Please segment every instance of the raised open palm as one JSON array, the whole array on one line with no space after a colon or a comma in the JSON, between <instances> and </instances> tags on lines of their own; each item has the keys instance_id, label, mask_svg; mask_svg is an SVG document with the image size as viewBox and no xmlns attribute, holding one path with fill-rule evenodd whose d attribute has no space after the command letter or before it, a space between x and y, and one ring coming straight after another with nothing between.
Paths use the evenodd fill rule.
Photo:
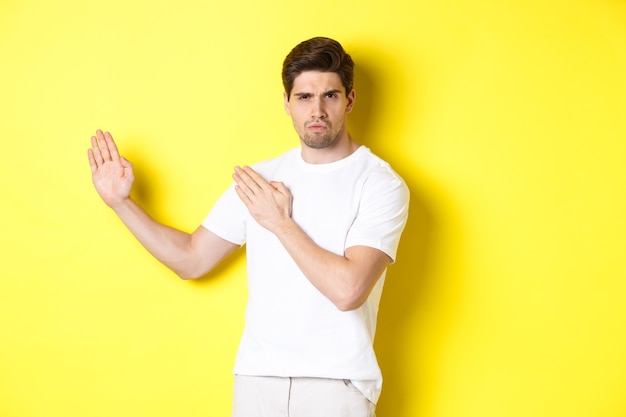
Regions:
<instances>
[{"instance_id":1,"label":"raised open palm","mask_svg":"<svg viewBox=\"0 0 626 417\"><path fill-rule=\"evenodd\" d=\"M88 150L88 156L92 174L92 178L95 188L102 199L108 206L112 207L128 198L134 179L132 164L120 155L113 139L109 132L104 133L99 129L94 136L91 137L92 148Z\"/></svg>"}]
</instances>

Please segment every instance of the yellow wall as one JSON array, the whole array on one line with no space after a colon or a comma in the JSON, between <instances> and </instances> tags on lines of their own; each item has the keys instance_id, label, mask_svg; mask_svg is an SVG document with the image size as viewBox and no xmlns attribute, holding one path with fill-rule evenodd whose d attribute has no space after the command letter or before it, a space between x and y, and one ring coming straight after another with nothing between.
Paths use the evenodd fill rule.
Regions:
<instances>
[{"instance_id":1,"label":"yellow wall","mask_svg":"<svg viewBox=\"0 0 626 417\"><path fill-rule=\"evenodd\" d=\"M151 1L3 0L0 4L0 194L2 201L0 284L0 417L228 416L230 408L233 358L244 319L245 283L243 255L234 256L221 270L197 282L182 282L143 251L93 191L86 156L89 138L96 128L110 129L137 170L136 198L159 220L193 231L228 183L233 165L257 162L298 144L283 108L279 72L283 56L299 41L317 35L336 37L357 61L357 105L350 125L355 137L394 165L412 189L412 210L397 263L390 268L376 343L386 383L377 414L382 417L617 417L626 414L626 126L626 2L619 0L316 1Z\"/></svg>"}]
</instances>

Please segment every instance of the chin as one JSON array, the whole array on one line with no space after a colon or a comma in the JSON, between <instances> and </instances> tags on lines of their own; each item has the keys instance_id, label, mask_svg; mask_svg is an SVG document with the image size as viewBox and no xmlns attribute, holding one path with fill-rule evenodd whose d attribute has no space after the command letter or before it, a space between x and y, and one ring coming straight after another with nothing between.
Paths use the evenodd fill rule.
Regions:
<instances>
[{"instance_id":1,"label":"chin","mask_svg":"<svg viewBox=\"0 0 626 417\"><path fill-rule=\"evenodd\" d=\"M332 146L336 143L337 137L333 138L301 138L302 142L308 147L314 149L323 149L328 148Z\"/></svg>"}]
</instances>

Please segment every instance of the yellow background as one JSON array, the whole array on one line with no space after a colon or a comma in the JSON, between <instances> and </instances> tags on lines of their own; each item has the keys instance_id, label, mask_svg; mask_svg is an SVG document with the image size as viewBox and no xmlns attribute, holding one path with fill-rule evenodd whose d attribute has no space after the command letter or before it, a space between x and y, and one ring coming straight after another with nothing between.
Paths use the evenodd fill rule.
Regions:
<instances>
[{"instance_id":1,"label":"yellow background","mask_svg":"<svg viewBox=\"0 0 626 417\"><path fill-rule=\"evenodd\" d=\"M376 345L386 381L377 414L382 417L615 417L626 415L626 4L619 0L272 1L74 1L1 0L0 5L0 193L2 211L0 281L0 417L227 416L230 411L233 359L242 327L245 298L245 257L237 254L212 275L194 283L181 281L148 255L101 202L92 187L85 149L96 128L109 129L136 169L135 198L159 220L191 232L231 180L232 166L266 159L298 144L288 117L284 114L279 70L285 54L299 41L322 34L340 40L356 60L357 104L350 123L353 136L391 163L412 188L412 209L397 261L390 269L383 299Z\"/></svg>"}]
</instances>

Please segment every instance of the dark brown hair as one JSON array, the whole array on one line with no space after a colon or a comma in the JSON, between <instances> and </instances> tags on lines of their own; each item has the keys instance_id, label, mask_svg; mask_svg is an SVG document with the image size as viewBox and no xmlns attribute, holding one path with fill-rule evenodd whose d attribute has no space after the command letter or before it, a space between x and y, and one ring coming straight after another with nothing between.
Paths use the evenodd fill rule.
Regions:
<instances>
[{"instance_id":1,"label":"dark brown hair","mask_svg":"<svg viewBox=\"0 0 626 417\"><path fill-rule=\"evenodd\" d=\"M353 85L353 72L354 64L350 55L346 53L340 43L332 39L323 37L317 37L304 41L294 47L286 57L283 63L282 74L282 79L285 90L289 98L295 78L302 72L309 71L334 72L339 76L346 91L346 96L352 91Z\"/></svg>"}]
</instances>

